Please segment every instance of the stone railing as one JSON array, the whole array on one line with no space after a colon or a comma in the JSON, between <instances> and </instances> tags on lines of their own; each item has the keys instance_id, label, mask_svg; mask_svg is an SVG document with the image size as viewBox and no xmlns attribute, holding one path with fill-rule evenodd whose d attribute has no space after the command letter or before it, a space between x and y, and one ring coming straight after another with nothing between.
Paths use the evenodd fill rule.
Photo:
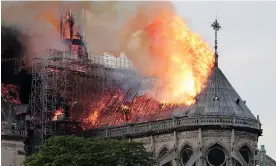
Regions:
<instances>
[{"instance_id":1,"label":"stone railing","mask_svg":"<svg viewBox=\"0 0 276 166\"><path fill-rule=\"evenodd\" d=\"M27 135L27 134L26 130L19 128L13 128L12 125L3 125L2 123L1 128L1 135L4 136L4 135L7 136L13 136L26 137Z\"/></svg>"},{"instance_id":2,"label":"stone railing","mask_svg":"<svg viewBox=\"0 0 276 166\"><path fill-rule=\"evenodd\" d=\"M93 130L88 130L83 133L83 136L88 137L112 137L133 136L143 134L150 132L160 132L178 128L183 128L191 126L205 126L209 125L214 126L230 126L239 127L252 128L257 130L261 130L261 126L259 122L257 120L249 119L245 119L237 117L219 117L215 116L217 117L188 117L172 118L158 121L143 123L132 124L128 124L121 126L116 126L110 127L100 128Z\"/></svg>"}]
</instances>

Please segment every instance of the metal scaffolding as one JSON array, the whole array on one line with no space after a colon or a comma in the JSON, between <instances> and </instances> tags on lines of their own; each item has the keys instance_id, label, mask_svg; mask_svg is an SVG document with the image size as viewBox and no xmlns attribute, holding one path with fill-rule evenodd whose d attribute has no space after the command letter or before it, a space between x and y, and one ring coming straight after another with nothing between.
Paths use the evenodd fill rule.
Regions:
<instances>
[{"instance_id":1,"label":"metal scaffolding","mask_svg":"<svg viewBox=\"0 0 276 166\"><path fill-rule=\"evenodd\" d=\"M135 74L133 65L124 57L115 58L109 55L99 56L91 56L86 60L79 59L71 53L54 50L47 50L46 55L40 58L33 58L32 77L31 108L32 124L41 131L42 141L52 135L61 134L60 132L70 125L75 124L76 120L75 116L84 110L73 109L77 102L83 105L89 105L93 97L102 92L102 90L108 87L116 87L116 85ZM63 117L56 119L52 119L57 110L63 110ZM63 131L63 134L68 133L68 131Z\"/></svg>"}]
</instances>

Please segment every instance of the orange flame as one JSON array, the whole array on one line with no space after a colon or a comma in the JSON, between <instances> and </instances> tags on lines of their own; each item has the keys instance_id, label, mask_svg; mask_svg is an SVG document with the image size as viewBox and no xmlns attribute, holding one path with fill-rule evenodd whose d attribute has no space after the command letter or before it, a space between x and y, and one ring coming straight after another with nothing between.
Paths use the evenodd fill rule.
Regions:
<instances>
[{"instance_id":1,"label":"orange flame","mask_svg":"<svg viewBox=\"0 0 276 166\"><path fill-rule=\"evenodd\" d=\"M96 125L96 123L98 120L99 115L99 111L97 110L96 109L93 113L88 116L87 121L90 121L88 122L92 124L90 125L94 125L92 126Z\"/></svg>"},{"instance_id":2,"label":"orange flame","mask_svg":"<svg viewBox=\"0 0 276 166\"><path fill-rule=\"evenodd\" d=\"M59 20L55 18L53 14L52 15L51 11L43 11L45 12L41 12L37 17L37 19L44 19L48 21L50 21L48 22L52 24L51 25L55 28L56 32L60 32L60 25Z\"/></svg>"},{"instance_id":3,"label":"orange flame","mask_svg":"<svg viewBox=\"0 0 276 166\"><path fill-rule=\"evenodd\" d=\"M146 96L142 96L135 98L131 105L126 105L124 102L124 94L120 89L116 89L115 92L109 90L103 93L99 98L92 102L89 112L88 116L86 115L82 115L85 116L81 118L82 125L86 128L90 128L106 126L113 125L118 125L128 121L129 122L142 122L150 120L156 120L168 117L171 117L171 111L174 105L160 105L160 103ZM117 102L119 104L113 104Z\"/></svg>"},{"instance_id":4,"label":"orange flame","mask_svg":"<svg viewBox=\"0 0 276 166\"><path fill-rule=\"evenodd\" d=\"M181 18L170 13L163 13L156 17L150 25L144 28L144 31L150 40L142 43L146 43L150 46L150 55L154 60L154 70L149 72L157 78L158 82L152 90L145 96L135 98L130 106L118 105L113 106L105 103L115 103L119 101L123 102L123 96L120 91L116 92L116 97L112 97L112 93L107 93L94 103L97 112L91 112L89 118L84 118L83 124L90 128L108 125L117 125L127 121L132 122L141 122L161 119L164 118L171 117L174 108L179 106L187 108L196 102L196 97L204 87L208 77L211 73L215 60L214 53L205 42L201 39L199 35L192 32ZM127 116L127 120L123 117ZM99 102L101 106L99 107Z\"/></svg>"},{"instance_id":5,"label":"orange flame","mask_svg":"<svg viewBox=\"0 0 276 166\"><path fill-rule=\"evenodd\" d=\"M63 115L64 115L64 110L63 109L59 109L55 111L54 114L53 119L54 121L58 120L58 116Z\"/></svg>"},{"instance_id":6,"label":"orange flame","mask_svg":"<svg viewBox=\"0 0 276 166\"><path fill-rule=\"evenodd\" d=\"M214 64L214 53L204 41L200 37L200 36L190 31L188 27L181 18L175 15L171 15L166 13L158 16L145 30L150 38L152 45L151 50L157 64L154 73L159 80L164 86L163 91L158 94L158 99L166 103L174 103L190 105L195 103L195 97L201 92Z\"/></svg>"}]
</instances>

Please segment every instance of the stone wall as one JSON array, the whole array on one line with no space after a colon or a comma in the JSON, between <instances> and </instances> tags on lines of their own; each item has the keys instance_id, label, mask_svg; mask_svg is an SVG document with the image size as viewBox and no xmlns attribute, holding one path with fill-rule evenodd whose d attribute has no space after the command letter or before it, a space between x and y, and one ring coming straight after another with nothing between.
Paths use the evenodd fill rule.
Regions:
<instances>
[{"instance_id":1,"label":"stone wall","mask_svg":"<svg viewBox=\"0 0 276 166\"><path fill-rule=\"evenodd\" d=\"M23 162L25 158L25 155L19 153L19 151L22 152L24 152L24 146L23 142L19 141L3 140L1 140L1 166L20 166Z\"/></svg>"}]
</instances>

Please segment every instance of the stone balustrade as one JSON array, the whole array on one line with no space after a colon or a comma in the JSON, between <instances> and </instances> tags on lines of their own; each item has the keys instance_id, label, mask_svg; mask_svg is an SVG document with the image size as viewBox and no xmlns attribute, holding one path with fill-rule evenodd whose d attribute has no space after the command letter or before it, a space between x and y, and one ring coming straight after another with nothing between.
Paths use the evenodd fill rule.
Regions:
<instances>
[{"instance_id":1,"label":"stone balustrade","mask_svg":"<svg viewBox=\"0 0 276 166\"><path fill-rule=\"evenodd\" d=\"M27 131L23 129L19 128L13 128L12 125L3 125L2 123L1 130L1 135L11 136L15 136L26 137L27 135Z\"/></svg>"},{"instance_id":2,"label":"stone balustrade","mask_svg":"<svg viewBox=\"0 0 276 166\"><path fill-rule=\"evenodd\" d=\"M89 137L114 137L133 136L143 134L150 132L159 132L166 131L172 129L189 127L194 126L228 126L239 127L250 128L258 130L261 130L261 124L256 120L252 119L248 119L237 117L232 117L226 116L228 117L219 116L221 117L215 116L217 117L188 117L172 118L164 120L143 123L131 124L127 124L120 126L116 126L94 129L96 130L89 130L84 132L82 136Z\"/></svg>"}]
</instances>

